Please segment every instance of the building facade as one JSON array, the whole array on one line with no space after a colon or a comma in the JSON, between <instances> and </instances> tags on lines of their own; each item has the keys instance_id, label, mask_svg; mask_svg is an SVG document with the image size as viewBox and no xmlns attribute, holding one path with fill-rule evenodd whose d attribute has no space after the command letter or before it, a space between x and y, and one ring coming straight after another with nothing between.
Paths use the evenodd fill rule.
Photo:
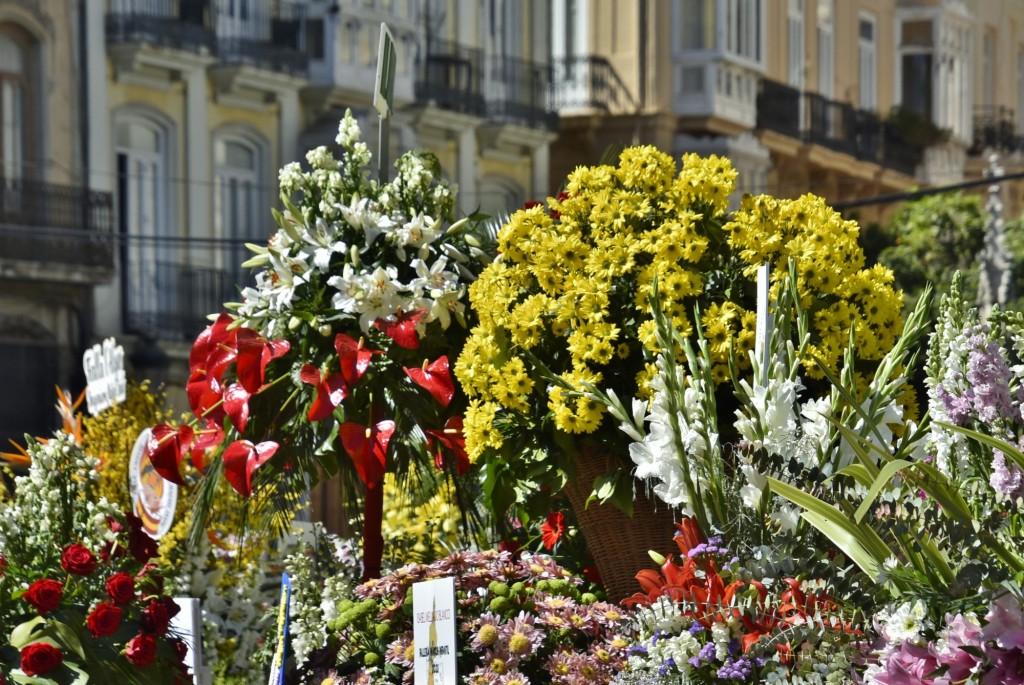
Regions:
<instances>
[{"instance_id":1,"label":"building facade","mask_svg":"<svg viewBox=\"0 0 1024 685\"><path fill-rule=\"evenodd\" d=\"M91 182L87 170L93 149L84 133L87 127L86 90L79 35L79 3L63 0L0 2L0 376L6 388L0 399L0 449L8 448L8 438L22 442L23 434L46 435L56 424L54 385L82 387L81 359L84 349L94 341L92 289L113 279L113 197Z\"/></svg>"},{"instance_id":2,"label":"building facade","mask_svg":"<svg viewBox=\"0 0 1024 685\"><path fill-rule=\"evenodd\" d=\"M981 172L986 146L980 131L1019 130L1024 94L1024 2L995 0L556 0L552 5L552 48L563 134L553 149L552 178L561 178L585 153L593 163L611 146L650 142L677 155L689 151L729 155L740 171L740 189L791 197L810 190L836 202L903 190L913 185L953 183ZM863 210L862 219L880 219L878 211Z\"/></svg>"}]
</instances>

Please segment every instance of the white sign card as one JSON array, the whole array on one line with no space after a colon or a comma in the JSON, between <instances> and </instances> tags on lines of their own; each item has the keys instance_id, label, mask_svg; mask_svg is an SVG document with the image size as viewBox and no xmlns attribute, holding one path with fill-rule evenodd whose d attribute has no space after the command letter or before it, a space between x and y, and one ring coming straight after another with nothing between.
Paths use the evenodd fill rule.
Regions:
<instances>
[{"instance_id":1,"label":"white sign card","mask_svg":"<svg viewBox=\"0 0 1024 685\"><path fill-rule=\"evenodd\" d=\"M458 685L457 663L456 624L457 620L454 577L449 577L413 584L414 646L415 650L414 671L414 685Z\"/></svg>"},{"instance_id":2,"label":"white sign card","mask_svg":"<svg viewBox=\"0 0 1024 685\"><path fill-rule=\"evenodd\" d=\"M757 270L757 303L755 341L755 357L761 366L759 377L755 379L755 383L763 387L767 385L768 376L771 370L769 367L771 362L770 345L773 329L774 317L769 308L770 268L768 263L764 263Z\"/></svg>"},{"instance_id":3,"label":"white sign card","mask_svg":"<svg viewBox=\"0 0 1024 685\"><path fill-rule=\"evenodd\" d=\"M171 619L171 632L182 639L187 647L185 664L193 675L193 685L207 685L210 681L210 677L203 665L202 648L201 636L202 614L198 599L192 598L174 598L175 603L180 607L181 611Z\"/></svg>"},{"instance_id":4,"label":"white sign card","mask_svg":"<svg viewBox=\"0 0 1024 685\"><path fill-rule=\"evenodd\" d=\"M147 428L140 433L133 447L129 463L128 477L133 513L141 519L144 531L155 539L160 539L169 531L173 523L177 499L177 485L164 479L154 468L146 452L146 447L151 437L151 430Z\"/></svg>"},{"instance_id":5,"label":"white sign card","mask_svg":"<svg viewBox=\"0 0 1024 685\"><path fill-rule=\"evenodd\" d=\"M124 365L124 351L122 345L117 345L114 338L108 338L101 344L96 344L83 354L83 368L87 381L86 394L87 408L94 417L104 410L126 400L127 386Z\"/></svg>"}]
</instances>

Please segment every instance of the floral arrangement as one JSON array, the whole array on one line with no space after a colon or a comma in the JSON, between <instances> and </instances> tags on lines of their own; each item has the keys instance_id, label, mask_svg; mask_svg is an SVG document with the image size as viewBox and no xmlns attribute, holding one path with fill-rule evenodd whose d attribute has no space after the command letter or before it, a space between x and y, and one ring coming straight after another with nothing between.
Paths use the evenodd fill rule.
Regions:
<instances>
[{"instance_id":1,"label":"floral arrangement","mask_svg":"<svg viewBox=\"0 0 1024 685\"><path fill-rule=\"evenodd\" d=\"M482 243L466 220L450 226L454 196L432 155L407 153L398 160L393 181L369 179L370 154L349 111L340 124L336 140L339 158L323 145L307 154L308 172L295 162L280 170L283 213L274 212L279 228L266 246L248 246L257 254L244 265L256 269L255 285L242 290L243 302L233 305L199 336L191 350L188 395L195 419L181 427L156 426L150 456L165 478L182 484L181 464L190 459L204 479L198 502L207 507L221 472L240 495L285 511L313 479L343 472L346 493L363 493L367 576L379 573L383 542L380 533L385 472L408 473L414 464L433 464L450 475L469 468L463 445L461 409L450 373L448 355L461 337L456 330L467 323L462 299ZM200 515L193 530L193 543L206 518ZM422 480L436 479L428 468L419 468Z\"/></svg>"},{"instance_id":2,"label":"floral arrangement","mask_svg":"<svg viewBox=\"0 0 1024 685\"><path fill-rule=\"evenodd\" d=\"M27 450L32 460L26 475L15 477L13 499L0 504L0 634L5 644L0 649L0 679L31 683L81 683L83 677L99 682L140 683L186 683L192 681L183 663L187 646L170 632L170 620L178 611L178 606L164 591L164 580L157 568L148 562L156 555L156 543L143 531L140 520L96 496L98 460L83 453L70 435L60 433L44 443L30 443Z\"/></svg>"},{"instance_id":3,"label":"floral arrangement","mask_svg":"<svg viewBox=\"0 0 1024 685\"><path fill-rule=\"evenodd\" d=\"M727 159L684 155L680 171L671 157L649 146L625 149L617 166L579 167L570 175L563 193L515 213L497 235L500 255L469 288L470 302L479 319L455 365L455 373L471 400L465 416L466 450L470 461L483 461L489 503L498 515L514 505L536 516L551 510L544 493L558 493L573 471L563 453L576 453L589 442L612 454L623 443L608 415L609 404L590 391L599 387L610 397L651 397L656 355L662 353L651 297L658 289L658 309L686 341L706 340L712 390L749 369L755 334L755 274L761 263L772 265L771 295L776 300L794 262L801 307L807 312L811 338L798 361L813 379L838 371L852 329L856 334L856 373L866 379L902 329L901 296L891 288L892 274L882 268L865 268L856 224L842 219L819 198L809 195L793 200L746 196L735 214L726 213L736 174ZM600 499L628 506L634 488L624 464L612 464L612 481L595 484ZM682 346L665 351L685 362Z\"/></svg>"},{"instance_id":4,"label":"floral arrangement","mask_svg":"<svg viewBox=\"0 0 1024 685\"><path fill-rule=\"evenodd\" d=\"M647 569L636 575L644 589L622 603L644 607L633 617L638 630L628 654L631 677L676 677L682 682L712 682L718 680L742 682L796 682L808 676L819 677L818 682L846 682L852 660L858 655L857 638L861 632L837 603L828 596L824 582L792 578L755 580L718 536L706 539L693 517L682 519L675 540L683 559L680 565L670 556L661 564L661 573Z\"/></svg>"},{"instance_id":5,"label":"floral arrangement","mask_svg":"<svg viewBox=\"0 0 1024 685\"><path fill-rule=\"evenodd\" d=\"M365 682L412 683L413 675L412 584L423 580L454 576L459 614L457 659L461 681L475 683L565 683L585 681L607 683L625 666L628 643L623 633L630 612L599 600L582 580L568 573L548 557L523 553L518 559L508 552L459 552L428 565L409 565L383 577L360 585L344 599L331 594L326 643L332 659L320 655L303 670L307 672L316 665L316 682Z\"/></svg>"}]
</instances>

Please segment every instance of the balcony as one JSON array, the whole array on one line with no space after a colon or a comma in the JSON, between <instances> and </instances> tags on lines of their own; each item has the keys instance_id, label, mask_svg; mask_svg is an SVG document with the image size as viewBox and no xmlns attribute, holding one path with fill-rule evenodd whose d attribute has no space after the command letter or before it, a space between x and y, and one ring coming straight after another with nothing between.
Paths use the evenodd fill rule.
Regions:
<instances>
[{"instance_id":1,"label":"balcony","mask_svg":"<svg viewBox=\"0 0 1024 685\"><path fill-rule=\"evenodd\" d=\"M207 315L221 311L225 302L239 300L240 283L250 281L249 277L240 271L194 266L185 259L174 259L174 248L164 245L130 242L125 249L122 298L125 330L159 340L186 341L194 339L208 324ZM154 252L164 256L154 259L150 258Z\"/></svg>"},{"instance_id":2,"label":"balcony","mask_svg":"<svg viewBox=\"0 0 1024 685\"><path fill-rule=\"evenodd\" d=\"M433 39L428 42L426 55L417 66L415 89L416 101L432 103L442 109L484 118L487 112L487 105L483 95L483 55L480 49L467 47L451 41Z\"/></svg>"},{"instance_id":3,"label":"balcony","mask_svg":"<svg viewBox=\"0 0 1024 685\"><path fill-rule=\"evenodd\" d=\"M746 62L738 62L731 56L718 53L690 53L689 57L677 59L673 66L674 92L674 111L677 115L704 120L709 130L724 133L736 133L752 128L755 122L757 109L756 105L760 73Z\"/></svg>"},{"instance_id":4,"label":"balcony","mask_svg":"<svg viewBox=\"0 0 1024 685\"><path fill-rule=\"evenodd\" d=\"M108 0L108 13L106 17L106 38L109 46L143 45L214 57L221 64L232 66L248 66L303 77L307 71L305 6L296 3L263 1L245 4L226 0Z\"/></svg>"},{"instance_id":5,"label":"balcony","mask_svg":"<svg viewBox=\"0 0 1024 685\"><path fill-rule=\"evenodd\" d=\"M499 125L515 125L552 131L558 128L558 115L551 107L552 73L549 65L522 59L485 56L483 51L450 41L431 39L427 44L426 56L418 62L414 96L421 102L431 102L439 108L486 119L489 123Z\"/></svg>"},{"instance_id":6,"label":"balcony","mask_svg":"<svg viewBox=\"0 0 1024 685\"><path fill-rule=\"evenodd\" d=\"M552 108L560 113L584 111L597 111L608 114L617 113L632 113L636 107L629 90L607 59L599 56L576 56L557 60L553 66Z\"/></svg>"},{"instance_id":7,"label":"balcony","mask_svg":"<svg viewBox=\"0 0 1024 685\"><path fill-rule=\"evenodd\" d=\"M876 163L912 176L921 160L921 153L905 141L874 112L856 109L851 104L834 101L813 93L804 93L787 85L765 79L760 84L757 101L757 128L777 133L852 156L859 160Z\"/></svg>"},{"instance_id":8,"label":"balcony","mask_svg":"<svg viewBox=\"0 0 1024 685\"><path fill-rule=\"evenodd\" d=\"M987 149L1007 153L1021 151L1024 147L1024 137L1018 131L1014 109L1001 106L980 106L974 108L973 119L973 130L972 143L969 153L973 155L981 154Z\"/></svg>"},{"instance_id":9,"label":"balcony","mask_svg":"<svg viewBox=\"0 0 1024 685\"><path fill-rule=\"evenodd\" d=\"M0 178L0 262L8 266L18 263L13 272L27 277L86 282L101 282L109 279L113 269L113 194L92 191L84 187L58 185L29 180Z\"/></svg>"}]
</instances>

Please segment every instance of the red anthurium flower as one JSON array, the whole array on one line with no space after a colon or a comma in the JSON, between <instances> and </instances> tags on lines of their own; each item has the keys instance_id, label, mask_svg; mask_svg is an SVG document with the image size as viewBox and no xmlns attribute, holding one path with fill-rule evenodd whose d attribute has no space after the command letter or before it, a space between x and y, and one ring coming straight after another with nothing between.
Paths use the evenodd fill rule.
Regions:
<instances>
[{"instance_id":1,"label":"red anthurium flower","mask_svg":"<svg viewBox=\"0 0 1024 685\"><path fill-rule=\"evenodd\" d=\"M393 340L398 345L407 349L418 349L419 339L415 329L419 321L427 311L421 307L407 312L400 312L392 317L378 319L374 322L374 326Z\"/></svg>"},{"instance_id":2,"label":"red anthurium flower","mask_svg":"<svg viewBox=\"0 0 1024 685\"><path fill-rule=\"evenodd\" d=\"M205 468L205 454L208 449L215 447L223 441L224 437L224 432L220 425L209 419L205 419L205 428L195 433L195 438L191 450L191 455L193 464L200 473L203 473Z\"/></svg>"},{"instance_id":3,"label":"red anthurium flower","mask_svg":"<svg viewBox=\"0 0 1024 685\"><path fill-rule=\"evenodd\" d=\"M344 447L354 462L361 480L370 488L374 488L382 482L385 470L387 447L395 428L395 422L386 420L369 427L347 421L340 426L339 435Z\"/></svg>"},{"instance_id":4,"label":"red anthurium flower","mask_svg":"<svg viewBox=\"0 0 1024 685\"><path fill-rule=\"evenodd\" d=\"M275 454L279 447L278 443L270 441L262 442L255 445L247 440L237 440L227 447L223 454L223 460L225 477L236 491L244 497L250 496L252 491L252 477L255 470L271 458Z\"/></svg>"},{"instance_id":5,"label":"red anthurium flower","mask_svg":"<svg viewBox=\"0 0 1024 685\"><path fill-rule=\"evenodd\" d=\"M264 383L266 367L270 361L286 354L290 348L290 343L286 340L278 340L270 341L250 329L238 329L236 338L238 351L237 374L241 385L251 394L257 393Z\"/></svg>"},{"instance_id":6,"label":"red anthurium flower","mask_svg":"<svg viewBox=\"0 0 1024 685\"><path fill-rule=\"evenodd\" d=\"M435 464L438 469L443 469L446 453L450 453L455 457L457 473L461 475L468 471L470 464L465 447L465 437L463 431L463 417L455 416L448 419L444 428L440 430L432 429L424 430L428 435L428 450L435 450ZM435 438L438 444L434 445Z\"/></svg>"},{"instance_id":7,"label":"red anthurium flower","mask_svg":"<svg viewBox=\"0 0 1024 685\"><path fill-rule=\"evenodd\" d=\"M167 480L182 486L185 485L180 469L181 462L192 446L194 435L192 428L186 424L181 426L176 430L164 424L160 424L151 428L151 437L146 447L146 453L158 474Z\"/></svg>"},{"instance_id":8,"label":"red anthurium flower","mask_svg":"<svg viewBox=\"0 0 1024 685\"><path fill-rule=\"evenodd\" d=\"M364 347L364 342L361 338L358 342L343 333L338 333L335 338L334 345L340 360L341 372L349 388L354 387L367 370L373 355L383 353L379 350L375 350Z\"/></svg>"},{"instance_id":9,"label":"red anthurium flower","mask_svg":"<svg viewBox=\"0 0 1024 685\"><path fill-rule=\"evenodd\" d=\"M541 525L542 539L545 548L550 551L561 538L566 531L565 518L563 513L559 511L551 513L547 516L545 522Z\"/></svg>"},{"instance_id":10,"label":"red anthurium flower","mask_svg":"<svg viewBox=\"0 0 1024 685\"><path fill-rule=\"evenodd\" d=\"M203 419L209 419L220 424L225 416L225 410L221 402L223 398L223 388L219 379L208 375L204 372L196 372L189 379L186 386L186 391L190 406L197 417Z\"/></svg>"},{"instance_id":11,"label":"red anthurium flower","mask_svg":"<svg viewBox=\"0 0 1024 685\"><path fill-rule=\"evenodd\" d=\"M250 392L239 383L234 383L229 386L224 393L224 410L234 426L238 429L239 432L244 433L249 417L249 408L248 403L251 396Z\"/></svg>"},{"instance_id":12,"label":"red anthurium flower","mask_svg":"<svg viewBox=\"0 0 1024 685\"><path fill-rule=\"evenodd\" d=\"M407 376L417 384L427 390L439 404L446 408L454 396L454 384L449 371L449 362L447 356L443 355L429 365L425 361L422 368L403 368Z\"/></svg>"},{"instance_id":13,"label":"red anthurium flower","mask_svg":"<svg viewBox=\"0 0 1024 685\"><path fill-rule=\"evenodd\" d=\"M214 323L201 332L194 343L189 356L190 375L194 375L199 372L219 380L227 366L235 359L236 351L236 340L237 329L228 329L234 320L228 313L222 312Z\"/></svg>"},{"instance_id":14,"label":"red anthurium flower","mask_svg":"<svg viewBox=\"0 0 1024 685\"><path fill-rule=\"evenodd\" d=\"M313 365L305 364L300 371L300 381L317 387L317 395L310 407L307 416L311 422L319 421L331 415L334 409L341 404L348 394L348 388L344 376L340 371L327 375L323 374Z\"/></svg>"}]
</instances>

